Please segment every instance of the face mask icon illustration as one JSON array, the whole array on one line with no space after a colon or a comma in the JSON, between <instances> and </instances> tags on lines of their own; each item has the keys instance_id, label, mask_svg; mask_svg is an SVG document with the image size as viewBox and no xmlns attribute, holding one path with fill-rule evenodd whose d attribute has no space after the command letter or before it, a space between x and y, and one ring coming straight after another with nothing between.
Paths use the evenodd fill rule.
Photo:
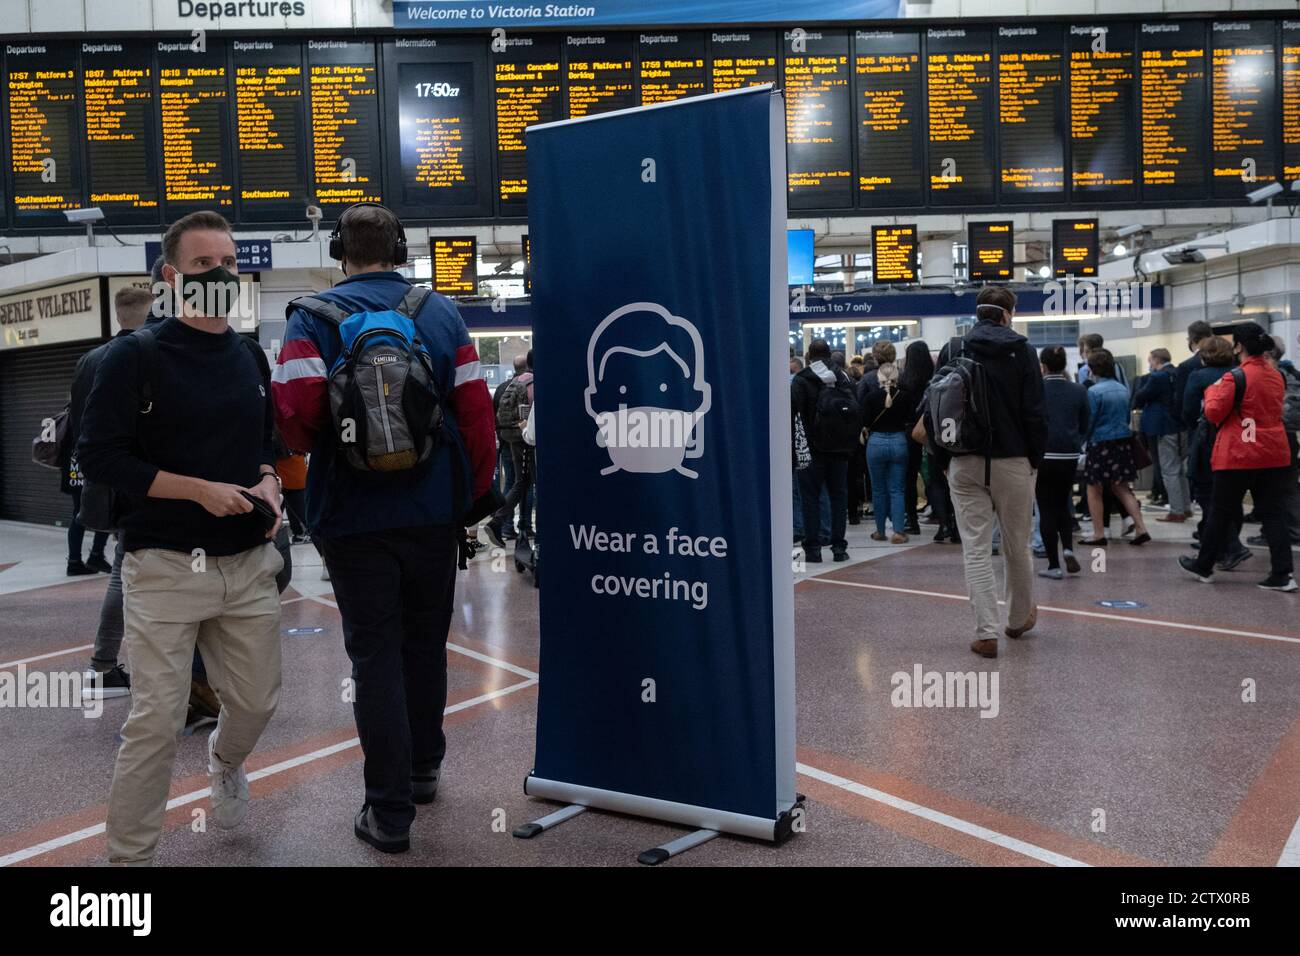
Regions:
<instances>
[{"instance_id":1,"label":"face mask icon illustration","mask_svg":"<svg viewBox=\"0 0 1300 956\"><path fill-rule=\"evenodd\" d=\"M696 326L655 303L639 302L620 307L600 322L589 341L587 359L588 384L584 394L587 413L597 425L596 443L608 453L611 464L600 472L603 476L619 471L646 474L675 472L694 479L699 474L685 465L685 460L701 458L705 449L703 420L711 405L711 386L705 381L702 339Z\"/></svg>"}]
</instances>

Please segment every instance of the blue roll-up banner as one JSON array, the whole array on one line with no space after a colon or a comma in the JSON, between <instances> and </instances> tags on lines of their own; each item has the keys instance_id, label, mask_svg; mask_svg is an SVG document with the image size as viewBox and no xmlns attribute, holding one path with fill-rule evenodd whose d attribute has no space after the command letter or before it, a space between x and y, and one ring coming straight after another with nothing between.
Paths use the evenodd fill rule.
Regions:
<instances>
[{"instance_id":1,"label":"blue roll-up banner","mask_svg":"<svg viewBox=\"0 0 1300 956\"><path fill-rule=\"evenodd\" d=\"M527 794L771 840L788 834L795 802L793 604L784 114L780 94L765 86L531 127L526 133L533 288L540 567L541 674L535 766L526 783Z\"/></svg>"}]
</instances>

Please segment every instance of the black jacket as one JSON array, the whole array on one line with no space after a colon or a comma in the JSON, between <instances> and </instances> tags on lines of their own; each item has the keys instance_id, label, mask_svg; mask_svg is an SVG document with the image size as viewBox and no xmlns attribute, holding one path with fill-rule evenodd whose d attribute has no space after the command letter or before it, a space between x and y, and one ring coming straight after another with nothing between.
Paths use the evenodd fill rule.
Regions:
<instances>
[{"instance_id":1,"label":"black jacket","mask_svg":"<svg viewBox=\"0 0 1300 956\"><path fill-rule=\"evenodd\" d=\"M811 446L813 442L812 430L814 426L817 397L825 384L811 367L807 367L795 374L791 382L791 403L792 415L799 415L802 419ZM834 371L839 387L848 389L853 394L852 382L845 373L833 365L827 365Z\"/></svg>"},{"instance_id":2,"label":"black jacket","mask_svg":"<svg viewBox=\"0 0 1300 956\"><path fill-rule=\"evenodd\" d=\"M1038 468L1046 449L1047 427L1043 384L1039 360L1025 337L1008 327L992 321L980 320L965 336L964 355L978 362L984 369L989 388L990 415L992 426L992 458L1028 457L1032 468ZM947 364L949 347L947 343L941 350L938 365L941 369Z\"/></svg>"}]
</instances>

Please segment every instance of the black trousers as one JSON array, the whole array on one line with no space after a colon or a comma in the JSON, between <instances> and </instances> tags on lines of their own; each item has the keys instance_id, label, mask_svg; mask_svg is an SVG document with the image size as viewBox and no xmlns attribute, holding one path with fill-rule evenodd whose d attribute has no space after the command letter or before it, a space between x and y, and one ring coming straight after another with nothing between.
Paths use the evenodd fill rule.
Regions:
<instances>
[{"instance_id":1,"label":"black trousers","mask_svg":"<svg viewBox=\"0 0 1300 956\"><path fill-rule=\"evenodd\" d=\"M908 456L904 482L905 521L908 527L915 527L918 522L918 479L921 470L923 447L909 438L907 442Z\"/></svg>"},{"instance_id":2,"label":"black trousers","mask_svg":"<svg viewBox=\"0 0 1300 956\"><path fill-rule=\"evenodd\" d=\"M820 496L823 485L827 488L831 509L831 545L834 550L846 548L848 455L833 455L814 452L810 466L797 472L800 486L804 525L803 548L807 551L820 550Z\"/></svg>"},{"instance_id":3,"label":"black trousers","mask_svg":"<svg viewBox=\"0 0 1300 956\"><path fill-rule=\"evenodd\" d=\"M1072 539L1073 514L1072 503L1072 492L1077 462L1074 458L1062 460L1054 459L1044 459L1039 468L1036 481L1036 497L1039 510L1041 535L1049 562L1049 568L1059 568L1060 550L1073 550Z\"/></svg>"},{"instance_id":4,"label":"black trousers","mask_svg":"<svg viewBox=\"0 0 1300 956\"><path fill-rule=\"evenodd\" d=\"M1211 511L1200 539L1200 547L1197 560L1197 570L1204 574L1210 573L1216 556L1221 553L1233 524L1240 522L1242 515L1242 501L1247 490L1251 493L1255 509L1261 519L1264 536L1269 546L1272 574L1289 576L1294 571L1286 513L1289 482L1294 480L1290 467L1262 469L1226 469L1213 472L1213 494Z\"/></svg>"},{"instance_id":5,"label":"black trousers","mask_svg":"<svg viewBox=\"0 0 1300 956\"><path fill-rule=\"evenodd\" d=\"M847 473L847 505L849 514L860 515L866 497L867 487L866 483L868 474L865 455L865 446L859 444L849 458Z\"/></svg>"},{"instance_id":6,"label":"black trousers","mask_svg":"<svg viewBox=\"0 0 1300 956\"><path fill-rule=\"evenodd\" d=\"M411 775L439 767L447 748L442 726L447 694L446 646L453 606L457 551L456 530L449 526L426 526L322 539L323 553L342 619L345 647L352 664L354 716L363 753L366 800L383 829L405 832L416 815L411 796Z\"/></svg>"}]
</instances>

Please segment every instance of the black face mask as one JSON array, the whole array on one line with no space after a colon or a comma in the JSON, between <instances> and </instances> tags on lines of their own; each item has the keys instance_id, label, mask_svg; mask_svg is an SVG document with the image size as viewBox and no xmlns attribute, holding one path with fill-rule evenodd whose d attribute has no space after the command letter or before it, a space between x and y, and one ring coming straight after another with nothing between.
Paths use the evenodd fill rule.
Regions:
<instances>
[{"instance_id":1,"label":"black face mask","mask_svg":"<svg viewBox=\"0 0 1300 956\"><path fill-rule=\"evenodd\" d=\"M203 316L226 316L234 309L239 297L240 285L239 277L222 266L217 266L202 273L186 275L179 273L182 299Z\"/></svg>"}]
</instances>

